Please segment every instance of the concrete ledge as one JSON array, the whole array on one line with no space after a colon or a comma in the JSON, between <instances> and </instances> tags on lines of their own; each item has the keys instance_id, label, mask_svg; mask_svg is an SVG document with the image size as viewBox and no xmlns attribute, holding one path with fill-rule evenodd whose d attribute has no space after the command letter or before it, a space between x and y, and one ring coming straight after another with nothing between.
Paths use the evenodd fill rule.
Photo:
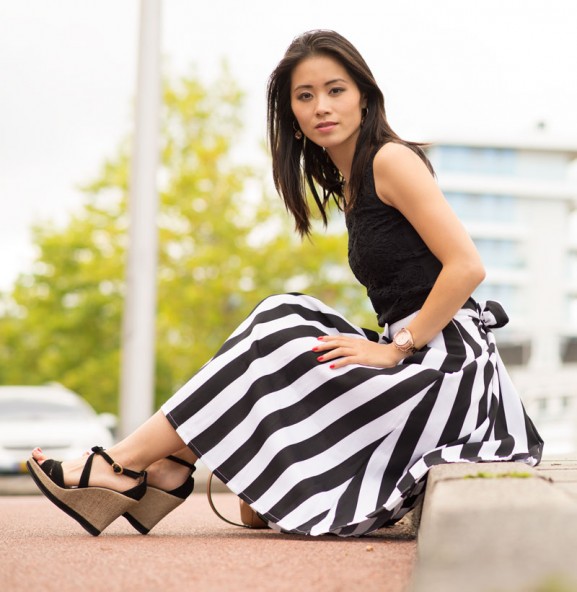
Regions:
<instances>
[{"instance_id":1,"label":"concrete ledge","mask_svg":"<svg viewBox=\"0 0 577 592\"><path fill-rule=\"evenodd\" d=\"M577 591L577 505L575 499L537 471L522 463L460 463L437 466L431 470L428 480L418 538L418 559L411 587L412 592L550 592Z\"/></svg>"}]
</instances>

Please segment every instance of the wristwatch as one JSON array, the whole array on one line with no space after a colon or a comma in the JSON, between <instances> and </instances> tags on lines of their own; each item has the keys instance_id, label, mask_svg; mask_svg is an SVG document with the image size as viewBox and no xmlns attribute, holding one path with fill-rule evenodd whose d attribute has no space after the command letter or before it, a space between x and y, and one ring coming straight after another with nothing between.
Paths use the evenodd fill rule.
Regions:
<instances>
[{"instance_id":1,"label":"wristwatch","mask_svg":"<svg viewBox=\"0 0 577 592\"><path fill-rule=\"evenodd\" d=\"M404 353L409 353L413 354L418 351L415 347L414 340L412 335L408 328L402 328L393 336L393 343L396 348L400 351Z\"/></svg>"}]
</instances>

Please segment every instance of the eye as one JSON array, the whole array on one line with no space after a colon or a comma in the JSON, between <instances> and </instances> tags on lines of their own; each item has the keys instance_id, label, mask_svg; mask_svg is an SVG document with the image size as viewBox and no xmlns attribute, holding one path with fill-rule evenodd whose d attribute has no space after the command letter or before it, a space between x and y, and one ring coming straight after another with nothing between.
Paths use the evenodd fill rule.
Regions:
<instances>
[{"instance_id":1,"label":"eye","mask_svg":"<svg viewBox=\"0 0 577 592\"><path fill-rule=\"evenodd\" d=\"M330 89L329 93L333 95L338 95L345 91L345 89L341 87L334 87Z\"/></svg>"},{"instance_id":2,"label":"eye","mask_svg":"<svg viewBox=\"0 0 577 592\"><path fill-rule=\"evenodd\" d=\"M306 101L311 99L312 98L312 94L311 93L307 91L303 91L297 95L297 99L301 101Z\"/></svg>"}]
</instances>

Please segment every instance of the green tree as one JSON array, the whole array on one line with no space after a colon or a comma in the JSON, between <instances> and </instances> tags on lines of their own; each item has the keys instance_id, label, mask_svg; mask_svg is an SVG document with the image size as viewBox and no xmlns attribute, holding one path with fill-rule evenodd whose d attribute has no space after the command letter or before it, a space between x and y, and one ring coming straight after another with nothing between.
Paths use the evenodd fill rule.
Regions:
<instances>
[{"instance_id":1,"label":"green tree","mask_svg":"<svg viewBox=\"0 0 577 592\"><path fill-rule=\"evenodd\" d=\"M249 167L235 163L231 152L241 130L242 93L226 71L212 85L203 85L194 75L167 85L164 94L159 243L156 394L159 404L188 379L217 349L236 326L264 296L285 291L305 291L324 299L360 324L374 323L361 287L357 287L346 265L346 240L342 223L335 232L317 234L312 241L299 241L279 199L267 188L266 177ZM123 279L128 220L126 215L129 157L126 141L113 158L104 163L96 180L85 187L85 205L61 229L45 224L33 229L38 256L30 272L20 276L10 294L3 294L0 321L0 384L39 384L56 380L87 398L100 411L116 411L119 384L120 336L124 283Z\"/></svg>"}]
</instances>

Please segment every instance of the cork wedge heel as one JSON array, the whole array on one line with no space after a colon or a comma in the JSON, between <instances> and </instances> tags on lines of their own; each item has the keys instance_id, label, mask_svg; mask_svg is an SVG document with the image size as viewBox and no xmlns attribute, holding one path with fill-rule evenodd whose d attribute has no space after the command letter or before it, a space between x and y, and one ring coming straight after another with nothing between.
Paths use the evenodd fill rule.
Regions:
<instances>
[{"instance_id":1,"label":"cork wedge heel","mask_svg":"<svg viewBox=\"0 0 577 592\"><path fill-rule=\"evenodd\" d=\"M27 466L34 481L44 495L58 507L74 519L93 536L97 536L111 523L125 512L137 505L146 493L146 471L139 472L124 468L113 460L101 447L92 447L93 454L88 457L82 473L78 487L65 487L61 462L52 460L46 460L40 465L32 456L27 462ZM112 467L115 473L125 475L139 481L135 487L123 492L119 492L106 488L88 485L92 464L95 454L103 457Z\"/></svg>"},{"instance_id":2,"label":"cork wedge heel","mask_svg":"<svg viewBox=\"0 0 577 592\"><path fill-rule=\"evenodd\" d=\"M142 534L148 534L152 528L168 514L182 504L185 500L192 492L194 488L194 480L192 475L196 469L195 465L172 455L167 457L167 459L187 467L190 469L190 473L185 482L179 487L168 492L152 486L148 486L145 495L135 506L131 507L129 511L125 512L124 516L135 529Z\"/></svg>"}]
</instances>

